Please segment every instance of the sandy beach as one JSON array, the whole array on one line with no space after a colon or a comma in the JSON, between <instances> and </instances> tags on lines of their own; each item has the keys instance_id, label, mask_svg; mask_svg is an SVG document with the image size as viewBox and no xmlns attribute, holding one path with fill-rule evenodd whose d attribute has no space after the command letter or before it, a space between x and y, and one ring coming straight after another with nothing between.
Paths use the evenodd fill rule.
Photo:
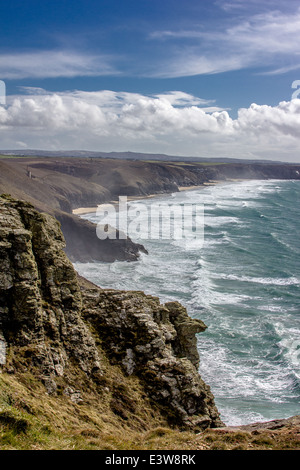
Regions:
<instances>
[{"instance_id":1,"label":"sandy beach","mask_svg":"<svg viewBox=\"0 0 300 470\"><path fill-rule=\"evenodd\" d=\"M97 212L97 207L87 207L85 208L78 208L73 210L72 213L76 215L81 215L89 213Z\"/></svg>"},{"instance_id":2,"label":"sandy beach","mask_svg":"<svg viewBox=\"0 0 300 470\"><path fill-rule=\"evenodd\" d=\"M90 213L96 213L99 206L110 205L116 205L120 202L116 200L112 200L95 207L83 207L74 209L72 212L75 215L82 215ZM206 182L200 185L186 186L178 186L178 189L180 192L185 191L189 191L198 189L207 186L213 186L221 182L213 179L212 181ZM127 200L128 202L137 200L141 200L158 197L159 197L167 193L157 193L155 194L147 195L131 196L127 196Z\"/></svg>"},{"instance_id":3,"label":"sandy beach","mask_svg":"<svg viewBox=\"0 0 300 470\"><path fill-rule=\"evenodd\" d=\"M96 213L99 206L111 205L117 206L120 202L117 200L113 200L98 205L98 206L94 207L83 207L74 209L72 212L75 215L82 215L90 213ZM132 201L148 199L158 197L163 195L166 193L159 193L155 194L148 195L132 196L126 196L127 198L127 202L131 202ZM199 187L200 186L196 186L192 188L194 189Z\"/></svg>"}]
</instances>

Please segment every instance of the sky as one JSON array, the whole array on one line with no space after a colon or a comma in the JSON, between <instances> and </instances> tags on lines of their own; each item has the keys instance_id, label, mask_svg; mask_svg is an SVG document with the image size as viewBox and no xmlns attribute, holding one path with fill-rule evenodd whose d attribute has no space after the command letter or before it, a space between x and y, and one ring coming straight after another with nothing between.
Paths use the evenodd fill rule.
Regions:
<instances>
[{"instance_id":1,"label":"sky","mask_svg":"<svg viewBox=\"0 0 300 470\"><path fill-rule=\"evenodd\" d=\"M230 157L300 162L300 1L285 2L274 0L72 0L0 0L0 11L0 149L13 149L125 151L199 157Z\"/></svg>"}]
</instances>

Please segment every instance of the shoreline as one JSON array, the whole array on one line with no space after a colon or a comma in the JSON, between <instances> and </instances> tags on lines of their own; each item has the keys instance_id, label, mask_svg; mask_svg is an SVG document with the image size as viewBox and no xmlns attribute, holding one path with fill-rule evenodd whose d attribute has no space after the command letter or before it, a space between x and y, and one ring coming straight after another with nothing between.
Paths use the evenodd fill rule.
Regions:
<instances>
[{"instance_id":1,"label":"shoreline","mask_svg":"<svg viewBox=\"0 0 300 470\"><path fill-rule=\"evenodd\" d=\"M204 189L205 187L214 186L220 184L248 181L254 180L252 178L229 178L225 180L213 180L203 183L199 185L185 186L178 186L178 192L189 191L200 189ZM72 214L78 216L91 213L96 213L99 206L108 205L116 205L120 202L116 200L113 200L102 203L95 207L80 207L72 210ZM148 195L130 196L126 196L128 202L139 200L143 200L157 197L161 197L168 194L172 194L174 191L170 192L160 193L155 193Z\"/></svg>"},{"instance_id":2,"label":"shoreline","mask_svg":"<svg viewBox=\"0 0 300 470\"><path fill-rule=\"evenodd\" d=\"M112 200L107 202L102 203L95 207L80 207L72 210L72 215L83 215L91 213L96 213L99 206L108 205L118 205L118 200ZM178 192L197 190L196 189L204 188L207 186L213 186L218 184L222 181L213 180L209 182L205 182L200 185L186 186L178 186ZM128 202L139 200L143 200L162 196L168 194L172 194L172 192L168 193L154 193L149 195L131 196L126 196Z\"/></svg>"},{"instance_id":3,"label":"shoreline","mask_svg":"<svg viewBox=\"0 0 300 470\"><path fill-rule=\"evenodd\" d=\"M113 200L102 203L95 207L82 207L72 210L72 214L77 215L81 215L91 213L96 213L99 206L117 205L120 202L116 200ZM156 194L136 196L125 196L127 197L127 201L129 202L137 200L141 200L153 198L160 196L162 196L162 194L168 194L166 193L156 193Z\"/></svg>"}]
</instances>

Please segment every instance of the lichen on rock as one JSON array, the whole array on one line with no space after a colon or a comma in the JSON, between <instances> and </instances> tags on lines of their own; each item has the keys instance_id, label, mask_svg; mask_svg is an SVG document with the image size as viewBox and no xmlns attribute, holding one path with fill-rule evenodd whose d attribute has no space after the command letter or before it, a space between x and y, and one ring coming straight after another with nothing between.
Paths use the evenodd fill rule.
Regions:
<instances>
[{"instance_id":1,"label":"lichen on rock","mask_svg":"<svg viewBox=\"0 0 300 470\"><path fill-rule=\"evenodd\" d=\"M199 356L197 351L195 333L203 331L207 328L202 321L190 318L185 308L177 302L173 302L162 305L157 298L146 295L142 292L127 292L112 290L100 290L96 288L84 289L83 296L83 314L86 321L90 323L102 339L106 351L112 361L121 362L127 374L137 374L144 383L145 388L155 403L159 404L168 416L171 424L177 423L184 428L196 428L216 427L222 424L210 389L201 378L198 372Z\"/></svg>"},{"instance_id":2,"label":"lichen on rock","mask_svg":"<svg viewBox=\"0 0 300 470\"><path fill-rule=\"evenodd\" d=\"M82 300L75 271L63 251L64 241L57 220L46 214L39 214L30 204L1 197L0 202L0 234L1 238L0 255L3 261L0 278L0 327L10 348L16 351L16 358L21 356L22 350L26 356L23 361L26 367L38 369L45 384L49 384L49 390L55 391L55 376L61 376L69 360L75 359L87 374L101 372L100 359L91 334L81 317Z\"/></svg>"},{"instance_id":3,"label":"lichen on rock","mask_svg":"<svg viewBox=\"0 0 300 470\"><path fill-rule=\"evenodd\" d=\"M40 214L30 204L4 196L0 196L0 255L2 261L0 271L0 338L6 348L7 360L0 367L10 373L29 371L42 381L48 394L56 395L59 386L64 388L64 395L75 403L82 403L80 386L74 375L74 367L95 385L95 393L102 393L105 388L105 375L107 371L102 359L107 357L111 364L116 364L122 368L124 375L137 377L144 388L147 399L152 401L155 409L168 419L170 424L183 429L203 429L222 425L213 395L198 373L199 356L197 351L195 334L205 330L204 322L189 317L185 308L175 301L162 305L158 299L140 292L126 292L114 290L104 290L79 277L64 252L64 240L57 220L46 214Z\"/></svg>"}]
</instances>

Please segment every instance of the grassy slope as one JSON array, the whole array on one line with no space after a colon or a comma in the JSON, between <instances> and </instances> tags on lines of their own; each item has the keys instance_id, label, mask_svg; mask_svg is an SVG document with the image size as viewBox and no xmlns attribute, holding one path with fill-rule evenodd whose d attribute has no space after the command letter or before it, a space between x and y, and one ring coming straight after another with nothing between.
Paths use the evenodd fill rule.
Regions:
<instances>
[{"instance_id":1,"label":"grassy slope","mask_svg":"<svg viewBox=\"0 0 300 470\"><path fill-rule=\"evenodd\" d=\"M141 392L137 381L127 378L120 385L123 394L129 393L136 405L134 415L121 416L114 413L108 405L111 396L96 398L90 390L85 393L83 405L72 403L70 399L63 395L54 398L46 395L44 387L32 376L26 374L14 376L3 373L0 377L0 449L5 450L77 450L163 450L293 450L300 449L300 426L274 430L249 432L238 430L208 430L196 435L189 432L181 432L171 429L153 412L153 408L145 406L145 402L141 400ZM120 380L120 371L113 367L110 372L108 380Z\"/></svg>"}]
</instances>

